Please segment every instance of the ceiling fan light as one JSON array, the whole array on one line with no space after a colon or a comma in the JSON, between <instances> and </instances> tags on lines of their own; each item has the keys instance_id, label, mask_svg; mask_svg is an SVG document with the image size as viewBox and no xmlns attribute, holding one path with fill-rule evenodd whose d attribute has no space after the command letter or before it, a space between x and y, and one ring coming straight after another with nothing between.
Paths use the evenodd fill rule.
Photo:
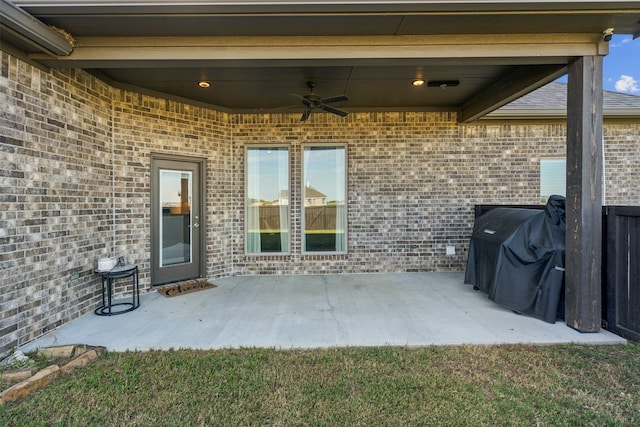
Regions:
<instances>
[{"instance_id":1,"label":"ceiling fan light","mask_svg":"<svg viewBox=\"0 0 640 427\"><path fill-rule=\"evenodd\" d=\"M211 83L207 81L201 81L198 83L199 87L204 88L209 88L211 85Z\"/></svg>"}]
</instances>

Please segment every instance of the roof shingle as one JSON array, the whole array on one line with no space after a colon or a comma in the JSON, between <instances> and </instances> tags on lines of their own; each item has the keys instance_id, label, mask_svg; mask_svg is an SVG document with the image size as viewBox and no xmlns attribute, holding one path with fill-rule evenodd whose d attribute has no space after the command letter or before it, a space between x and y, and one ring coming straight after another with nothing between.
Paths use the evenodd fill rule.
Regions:
<instances>
[{"instance_id":1,"label":"roof shingle","mask_svg":"<svg viewBox=\"0 0 640 427\"><path fill-rule=\"evenodd\" d=\"M567 84L556 82L552 82L504 106L487 116L491 117L502 116L527 116L536 111L538 112L537 116L541 115L545 112L549 115L565 115L567 103ZM603 91L603 108L605 116L633 116L640 117L640 96L608 91Z\"/></svg>"}]
</instances>

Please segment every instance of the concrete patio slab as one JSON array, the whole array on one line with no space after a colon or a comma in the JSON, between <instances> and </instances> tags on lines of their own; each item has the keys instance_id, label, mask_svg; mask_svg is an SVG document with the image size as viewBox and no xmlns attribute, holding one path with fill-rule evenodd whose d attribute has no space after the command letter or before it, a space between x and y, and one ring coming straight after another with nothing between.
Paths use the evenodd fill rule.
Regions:
<instances>
[{"instance_id":1,"label":"concrete patio slab","mask_svg":"<svg viewBox=\"0 0 640 427\"><path fill-rule=\"evenodd\" d=\"M218 287L167 299L154 291L141 296L141 306L137 310L117 316L103 317L90 313L63 326L41 338L21 347L24 352L47 346L79 343L106 347L112 351L182 348L207 349L250 347L266 347L284 349L353 346L414 346L480 344L551 344L570 343L593 344L625 344L625 340L607 331L585 334L575 331L562 322L551 324L532 318L516 314L488 300L487 295L463 284L464 273L394 273L394 274L259 276L232 277L212 280Z\"/></svg>"}]
</instances>

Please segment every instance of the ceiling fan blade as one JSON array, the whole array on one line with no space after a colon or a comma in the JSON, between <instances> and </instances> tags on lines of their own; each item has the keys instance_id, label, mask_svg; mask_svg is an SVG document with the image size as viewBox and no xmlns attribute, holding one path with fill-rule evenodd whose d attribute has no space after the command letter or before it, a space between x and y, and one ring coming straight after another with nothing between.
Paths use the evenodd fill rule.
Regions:
<instances>
[{"instance_id":1,"label":"ceiling fan blade","mask_svg":"<svg viewBox=\"0 0 640 427\"><path fill-rule=\"evenodd\" d=\"M284 105L275 107L267 108L261 108L260 111L264 110L271 111L281 110L286 109L291 109L298 108L301 106L298 104L293 104L289 105Z\"/></svg>"},{"instance_id":2,"label":"ceiling fan blade","mask_svg":"<svg viewBox=\"0 0 640 427\"><path fill-rule=\"evenodd\" d=\"M342 117L348 116L346 115L349 114L345 111L341 110L328 106L325 105L320 108L324 111L338 115Z\"/></svg>"},{"instance_id":3,"label":"ceiling fan blade","mask_svg":"<svg viewBox=\"0 0 640 427\"><path fill-rule=\"evenodd\" d=\"M304 110L300 119L303 122L309 119L310 116L314 109L319 109L343 117L347 116L348 112L335 108L331 107L325 104L340 102L349 101L349 97L345 95L341 95L327 98L321 98L313 92L313 87L316 86L312 83L309 83L309 85L311 92L305 95L295 94L291 94L300 100L304 106Z\"/></svg>"},{"instance_id":4,"label":"ceiling fan blade","mask_svg":"<svg viewBox=\"0 0 640 427\"><path fill-rule=\"evenodd\" d=\"M301 117L300 121L306 121L309 117L311 113L312 110L308 108L305 108Z\"/></svg>"},{"instance_id":5,"label":"ceiling fan blade","mask_svg":"<svg viewBox=\"0 0 640 427\"><path fill-rule=\"evenodd\" d=\"M339 95L341 96L336 96L322 99L322 102L326 104L327 103L331 103L340 102L349 101L349 97L345 95Z\"/></svg>"}]
</instances>

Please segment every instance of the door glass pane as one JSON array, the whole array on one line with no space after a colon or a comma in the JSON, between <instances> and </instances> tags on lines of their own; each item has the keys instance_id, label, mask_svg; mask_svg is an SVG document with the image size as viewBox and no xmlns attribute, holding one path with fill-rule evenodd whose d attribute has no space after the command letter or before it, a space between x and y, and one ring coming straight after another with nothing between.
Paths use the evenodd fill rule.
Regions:
<instances>
[{"instance_id":1,"label":"door glass pane","mask_svg":"<svg viewBox=\"0 0 640 427\"><path fill-rule=\"evenodd\" d=\"M304 252L346 252L346 151L344 146L324 147L312 147L308 146L304 148L303 163L303 186Z\"/></svg>"},{"instance_id":2,"label":"door glass pane","mask_svg":"<svg viewBox=\"0 0 640 427\"><path fill-rule=\"evenodd\" d=\"M160 170L160 207L162 214L160 218L160 267L186 263L190 263L192 259L192 222L191 213L192 171Z\"/></svg>"},{"instance_id":3,"label":"door glass pane","mask_svg":"<svg viewBox=\"0 0 640 427\"><path fill-rule=\"evenodd\" d=\"M289 249L289 156L288 147L248 147L247 151L246 184L246 247L247 253L287 253Z\"/></svg>"}]
</instances>

